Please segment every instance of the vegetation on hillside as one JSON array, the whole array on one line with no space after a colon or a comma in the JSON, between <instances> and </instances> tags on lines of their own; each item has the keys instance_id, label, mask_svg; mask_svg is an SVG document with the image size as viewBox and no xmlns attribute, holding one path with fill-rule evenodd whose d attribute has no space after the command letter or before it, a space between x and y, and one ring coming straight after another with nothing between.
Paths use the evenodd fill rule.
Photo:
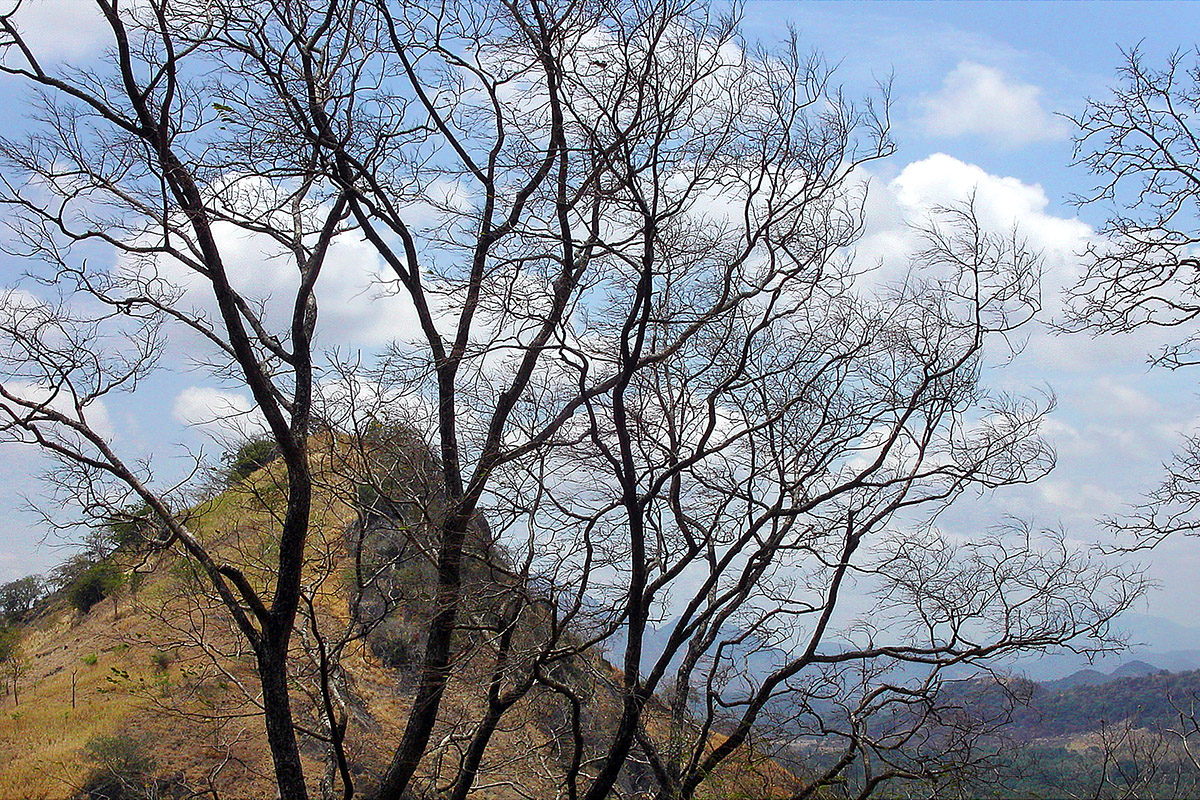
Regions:
<instances>
[{"instance_id":1,"label":"vegetation on hillside","mask_svg":"<svg viewBox=\"0 0 1200 800\"><path fill-rule=\"evenodd\" d=\"M10 705L10 722L0 730L0 796L59 798L74 793L139 800L192 796L198 790L226 798L269 794L269 750L253 723L261 699L251 689L252 664L238 646L235 632L219 622L203 582L189 563L168 551L135 547L118 527L104 534L122 540L85 568L74 562L63 574L70 574L0 646L25 649L21 706ZM355 780L383 768L386 751L349 744L362 729L394 736L405 707L405 691L419 662L421 618L428 613L434 578L420 524L397 503L396 481L410 482L416 474L379 473L375 490L347 482L333 469L323 473L321 548L329 560L311 564L307 575L313 589L305 612L320 618L321 640L305 636L292 652L306 763L333 788L340 766ZM577 725L589 746L582 759L595 758L619 707L613 666L595 657L580 656L562 661L523 702L525 710L496 734L511 744L483 764L494 790L482 789L482 796L504 797L507 781L549 787L572 760L569 730ZM270 522L279 502L277 464L258 469L190 511L192 525L213 544L270 559ZM504 610L503 595L520 588L499 557L477 558L466 576L478 601L465 610L474 627L464 630L459 646L465 660L452 687L450 701L465 712L478 702L477 688L487 684L486 659L474 666L475 655L493 645L486 632ZM783 796L794 783L793 775L752 748L714 776L700 797ZM340 755L333 751L321 683L327 680L349 713L335 721L346 744ZM107 602L75 603L96 574L121 576L105 586L105 597L120 600L120 614ZM620 784L629 792L651 780L650 764L636 757ZM669 729L667 709L655 700L648 730L662 736ZM572 687L584 703L575 717L553 686ZM492 545L482 521L471 544L477 557ZM344 503L343 498L367 498L370 504ZM136 594L130 588L134 574L142 575ZM248 572L248 580L265 580L264 573ZM534 634L517 631L517 641Z\"/></svg>"}]
</instances>

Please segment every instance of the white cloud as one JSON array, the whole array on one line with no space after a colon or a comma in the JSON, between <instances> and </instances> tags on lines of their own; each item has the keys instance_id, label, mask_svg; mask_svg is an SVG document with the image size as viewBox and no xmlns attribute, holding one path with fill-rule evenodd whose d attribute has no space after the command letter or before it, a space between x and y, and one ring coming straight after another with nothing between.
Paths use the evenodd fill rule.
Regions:
<instances>
[{"instance_id":1,"label":"white cloud","mask_svg":"<svg viewBox=\"0 0 1200 800\"><path fill-rule=\"evenodd\" d=\"M206 387L189 387L180 392L173 403L172 414L176 421L188 426L197 427L217 439L246 439L262 434L266 429L265 419L252 401L240 394Z\"/></svg>"},{"instance_id":2,"label":"white cloud","mask_svg":"<svg viewBox=\"0 0 1200 800\"><path fill-rule=\"evenodd\" d=\"M946 76L939 93L924 96L919 100L924 112L921 121L928 135L945 138L980 136L998 147L1014 148L1040 141L1065 139L1069 133L1069 125L1043 108L1040 87L1011 80L1001 70L964 60Z\"/></svg>"},{"instance_id":3,"label":"white cloud","mask_svg":"<svg viewBox=\"0 0 1200 800\"><path fill-rule=\"evenodd\" d=\"M1122 507L1123 499L1119 494L1094 484L1067 480L1044 479L1037 484L1042 501L1062 511L1085 512L1088 519L1097 515L1117 513Z\"/></svg>"},{"instance_id":4,"label":"white cloud","mask_svg":"<svg viewBox=\"0 0 1200 800\"><path fill-rule=\"evenodd\" d=\"M392 277L372 245L349 234L337 238L331 245L316 288L320 320L318 324L318 346L331 347L372 348L393 340L406 341L420 334L415 312L406 296L381 291L382 284ZM261 303L266 308L265 321L268 327L282 335L288 330L293 301L300 277L294 262L266 235L251 234L227 224L216 224L214 229L232 285L253 304ZM161 259L156 265L139 264L125 257L117 266L118 272L128 275L156 276L184 291L179 305L201 312L209 319L220 319L208 281L177 262Z\"/></svg>"},{"instance_id":5,"label":"white cloud","mask_svg":"<svg viewBox=\"0 0 1200 800\"><path fill-rule=\"evenodd\" d=\"M1098 397L1100 407L1107 407L1109 415L1123 417L1159 417L1162 413L1162 408L1156 400L1143 392L1109 375L1105 375L1098 378L1093 384Z\"/></svg>"},{"instance_id":6,"label":"white cloud","mask_svg":"<svg viewBox=\"0 0 1200 800\"><path fill-rule=\"evenodd\" d=\"M106 39L104 22L95 4L81 0L23 0L14 18L18 28L26 38L35 54L42 60L77 58L97 52ZM12 0L4 0L0 5L0 12L11 13L17 3Z\"/></svg>"},{"instance_id":7,"label":"white cloud","mask_svg":"<svg viewBox=\"0 0 1200 800\"><path fill-rule=\"evenodd\" d=\"M920 246L920 239L912 226L922 224L935 208L963 202L973 197L976 216L985 229L1003 234L1015 227L1033 249L1041 253L1044 261L1043 302L1054 311L1063 287L1073 284L1080 273L1079 254L1094 234L1090 226L1075 218L1059 217L1050 212L1050 199L1041 185L1026 183L1015 177L993 175L980 167L945 154L938 153L905 166L898 175L881 187L874 187L868 197L867 229L856 250L863 264L882 262L886 267L877 280L897 277Z\"/></svg>"},{"instance_id":8,"label":"white cloud","mask_svg":"<svg viewBox=\"0 0 1200 800\"><path fill-rule=\"evenodd\" d=\"M1017 178L993 175L976 165L967 163L945 154L938 153L906 166L889 187L902 205L911 210L926 209L959 201L975 196L976 211L984 225L1003 231L1015 225L1034 246L1059 256L1074 255L1092 234L1091 227L1075 218L1058 217L1048 212L1050 200L1041 184L1026 183Z\"/></svg>"}]
</instances>

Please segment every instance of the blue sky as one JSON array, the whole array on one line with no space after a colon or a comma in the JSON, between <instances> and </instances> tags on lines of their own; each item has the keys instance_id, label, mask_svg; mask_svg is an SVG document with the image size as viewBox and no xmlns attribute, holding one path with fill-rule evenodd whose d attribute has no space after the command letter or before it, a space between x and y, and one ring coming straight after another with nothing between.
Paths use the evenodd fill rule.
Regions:
<instances>
[{"instance_id":1,"label":"blue sky","mask_svg":"<svg viewBox=\"0 0 1200 800\"><path fill-rule=\"evenodd\" d=\"M1072 162L1071 124L1055 114L1079 114L1086 96L1101 96L1114 81L1122 50L1137 47L1155 64L1175 49L1195 47L1194 31L1200 30L1200 3L1172 2L818 2L812 3L750 3L746 10L749 34L770 40L788 25L838 65L842 82L864 91L877 80L891 78L894 94L893 120L898 152L873 185L876 196L892 194L895 182L959 190L974 177L982 196L994 195L997 217L1009 217L1048 253L1046 292L1047 311L1056 311L1056 295L1078 267L1076 236L1102 223L1107 211L1099 206L1075 207L1070 198L1088 191L1091 177ZM1034 335L1022 358L994 380L1009 389L1047 385L1059 398L1048 432L1059 453L1058 469L1040 484L984 498L941 520L964 535L1006 513L1034 516L1041 524L1063 524L1073 537L1086 541L1111 541L1095 522L1099 515L1116 514L1154 485L1181 432L1195 430L1200 404L1196 398L1198 372L1149 371L1144 357L1162 337L1151 330L1138 335L1097 340ZM1193 576L1200 574L1200 540L1177 540L1147 556L1151 573L1163 586L1149 601L1150 612L1194 625L1200 617L1200 594Z\"/></svg>"},{"instance_id":2,"label":"blue sky","mask_svg":"<svg viewBox=\"0 0 1200 800\"><path fill-rule=\"evenodd\" d=\"M893 123L899 151L891 161L872 167L872 221L859 253L865 257L893 255L907 245L905 221L925 208L976 191L984 217L998 225L1016 224L1047 257L1046 307L1053 315L1058 292L1080 268L1076 253L1105 215L1102 207L1075 208L1068 198L1089 188L1089 175L1071 167L1071 124L1057 114L1079 113L1087 95L1101 95L1114 80L1121 49L1138 45L1154 63L1175 48L1192 46L1200 24L1200 4L1136 2L858 2L762 3L745 7L747 37L771 41L791 24L805 43L839 65L836 78L854 92L868 93L876 81L891 78L894 89ZM1199 372L1148 372L1144 357L1156 344L1155 332L1099 341L1034 332L1022 358L992 379L1003 389L1053 388L1060 403L1046 431L1059 451L1059 468L1043 483L976 500L941 521L965 537L1009 514L1031 516L1044 525L1062 524L1078 541L1091 542L1105 537L1095 522L1098 515L1117 513L1155 483L1180 434L1200 428ZM245 403L206 381L203 373L180 370L161 373L136 398L111 398L105 410L114 434L126 451L155 458L168 471L185 464L159 443L205 444L203 420L212 416L214 402ZM47 569L64 556L44 535L36 516L21 509L23 493L35 498L42 489L35 476L44 467L33 452L0 444L0 581ZM1170 542L1151 555L1152 573L1164 586L1149 602L1149 611L1189 624L1200 618L1200 540ZM49 48L73 60L93 57L100 41L81 0L41 0L30 5L28 22ZM20 126L20 91L0 84L0 129ZM380 329L356 330L349 311L332 332L379 338ZM355 308L368 299L350 293L324 308ZM0 261L0 285L16 281L19 265Z\"/></svg>"}]
</instances>

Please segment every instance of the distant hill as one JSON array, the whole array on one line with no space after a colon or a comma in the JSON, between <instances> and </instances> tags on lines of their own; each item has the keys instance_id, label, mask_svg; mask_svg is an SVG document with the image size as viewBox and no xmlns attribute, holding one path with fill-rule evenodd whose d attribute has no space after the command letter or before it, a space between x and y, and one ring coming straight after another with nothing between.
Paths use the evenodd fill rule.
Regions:
<instances>
[{"instance_id":1,"label":"distant hill","mask_svg":"<svg viewBox=\"0 0 1200 800\"><path fill-rule=\"evenodd\" d=\"M1133 662L1111 674L1087 669L1053 682L1038 684L1019 679L997 682L982 678L950 686L945 690L948 698L958 697L973 707L1000 706L1015 694L1023 696L1024 702L1014 709L1011 724L1005 727L1004 734L1014 741L1027 743L1050 738L1073 737L1098 732L1102 727L1120 725L1155 730L1178 725L1181 711L1189 712L1193 701L1200 701L1200 669L1174 674L1142 662Z\"/></svg>"},{"instance_id":2,"label":"distant hill","mask_svg":"<svg viewBox=\"0 0 1200 800\"><path fill-rule=\"evenodd\" d=\"M1123 664L1111 672L1105 672L1095 669L1083 669L1057 680L1041 682L1041 686L1048 691L1060 691L1074 688L1080 686L1098 686L1120 678L1136 678L1154 674L1164 671L1144 661L1134 660Z\"/></svg>"},{"instance_id":3,"label":"distant hill","mask_svg":"<svg viewBox=\"0 0 1200 800\"><path fill-rule=\"evenodd\" d=\"M1023 696L1026 703L1015 708L1011 720L992 743L996 756L995 770L988 775L977 775L956 796L992 798L996 800L1029 800L1033 798L1200 798L1200 769L1181 743L1180 734L1189 730L1179 714L1190 714L1193 702L1200 699L1200 671L1130 675L1153 667L1146 662L1132 662L1110 673L1089 669L1047 684L1035 684L1019 678L987 685L981 677L950 689L959 694L964 708L999 707L1015 693ZM1189 735L1193 749L1197 736Z\"/></svg>"},{"instance_id":4,"label":"distant hill","mask_svg":"<svg viewBox=\"0 0 1200 800\"><path fill-rule=\"evenodd\" d=\"M1194 699L1200 699L1200 669L1181 673L1158 672L1136 677L1120 677L1098 685L1083 685L1063 690L1055 690L1042 687L1035 691L1027 710L1022 710L1016 721L1026 737L1032 738L1095 731L1103 724L1130 722L1137 727L1156 727L1178 725L1180 710L1187 710Z\"/></svg>"},{"instance_id":5,"label":"distant hill","mask_svg":"<svg viewBox=\"0 0 1200 800\"><path fill-rule=\"evenodd\" d=\"M1162 617L1135 613L1128 613L1121 616L1116 628L1127 637L1129 645L1126 650L1089 659L1084 655L1067 652L1057 652L1044 655L1023 657L1012 661L1008 665L1011 670L1031 680L1045 683L1060 680L1081 671L1093 670L1108 675L1130 660L1138 660L1172 672L1183 672L1200 668L1200 628L1184 625Z\"/></svg>"}]
</instances>

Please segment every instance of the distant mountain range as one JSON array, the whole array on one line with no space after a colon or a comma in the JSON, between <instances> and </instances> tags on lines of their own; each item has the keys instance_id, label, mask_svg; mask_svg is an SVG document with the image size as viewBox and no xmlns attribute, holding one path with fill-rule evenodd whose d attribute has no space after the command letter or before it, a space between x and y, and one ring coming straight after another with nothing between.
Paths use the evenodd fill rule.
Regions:
<instances>
[{"instance_id":1,"label":"distant mountain range","mask_svg":"<svg viewBox=\"0 0 1200 800\"><path fill-rule=\"evenodd\" d=\"M1086 656L1067 652L1028 657L1012 661L1009 665L1012 670L1040 683L1054 682L1088 671L1111 675L1125 665L1140 661L1157 669L1178 672L1200 669L1200 628L1186 626L1161 617L1142 614L1130 613L1122 616L1117 628L1127 635L1130 645L1127 650L1089 660Z\"/></svg>"},{"instance_id":2,"label":"distant mountain range","mask_svg":"<svg viewBox=\"0 0 1200 800\"><path fill-rule=\"evenodd\" d=\"M1104 672L1094 669L1083 669L1062 678L1050 681L1044 681L1039 684L1047 691L1061 691L1083 686L1100 686L1122 678L1138 678L1156 674L1166 671L1141 660L1134 660L1123 664L1111 672Z\"/></svg>"},{"instance_id":3,"label":"distant mountain range","mask_svg":"<svg viewBox=\"0 0 1200 800\"><path fill-rule=\"evenodd\" d=\"M1164 670L1176 673L1200 669L1200 628L1186 626L1158 616L1130 613L1122 616L1118 629L1127 636L1130 647L1123 651L1093 658L1070 652L1059 652L1029 656L998 663L1013 672L1053 689L1067 689L1075 686L1103 684L1117 678L1149 675ZM735 648L732 655L749 674L762 677L787 662L787 654L777 648L748 645L740 652ZM647 631L643 651L643 668L655 661L663 651L673 627L673 621ZM950 671L948 677L969 677L972 672ZM614 644L615 656L619 658L623 642L618 638ZM900 668L892 677L903 675L907 670ZM913 670L914 677L925 670Z\"/></svg>"}]
</instances>

